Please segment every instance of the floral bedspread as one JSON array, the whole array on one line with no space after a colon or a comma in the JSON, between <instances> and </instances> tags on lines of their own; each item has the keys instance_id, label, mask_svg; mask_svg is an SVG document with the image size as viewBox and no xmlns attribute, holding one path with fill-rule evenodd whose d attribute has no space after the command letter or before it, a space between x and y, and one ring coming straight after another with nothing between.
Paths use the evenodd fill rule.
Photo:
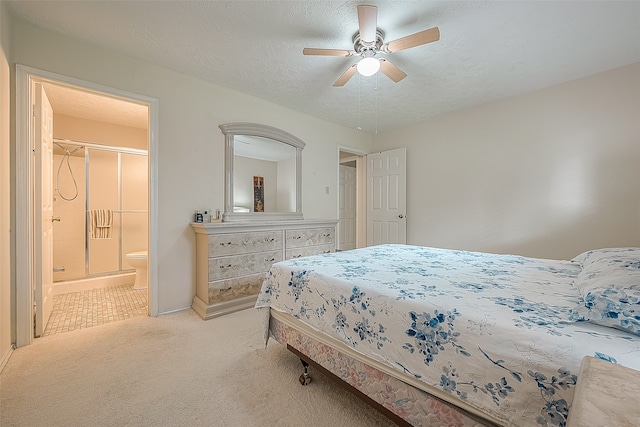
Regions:
<instances>
[{"instance_id":1,"label":"floral bedspread","mask_svg":"<svg viewBox=\"0 0 640 427\"><path fill-rule=\"evenodd\" d=\"M640 337L620 330L583 322L571 322L568 316L580 297L572 282L581 270L580 265L571 262L401 245L382 245L350 251L313 256L280 262L273 265L266 277L256 304L257 309L272 309L287 313L316 329L344 342L356 351L386 364L448 394L453 402L459 399L476 408L500 424L517 426L554 425L562 426L566 423L582 358L587 354L640 370Z\"/></svg>"}]
</instances>

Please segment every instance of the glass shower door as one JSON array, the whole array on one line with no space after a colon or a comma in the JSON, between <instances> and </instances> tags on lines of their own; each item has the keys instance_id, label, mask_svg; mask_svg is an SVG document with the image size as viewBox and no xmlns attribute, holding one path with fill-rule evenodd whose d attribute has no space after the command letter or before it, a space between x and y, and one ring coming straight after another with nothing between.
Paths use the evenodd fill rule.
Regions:
<instances>
[{"instance_id":1,"label":"glass shower door","mask_svg":"<svg viewBox=\"0 0 640 427\"><path fill-rule=\"evenodd\" d=\"M88 225L87 229L88 235L88 274L93 275L120 271L120 230L121 224L120 207L120 168L119 153L112 151L105 151L97 149L89 149L87 159L88 180L87 217Z\"/></svg>"},{"instance_id":2,"label":"glass shower door","mask_svg":"<svg viewBox=\"0 0 640 427\"><path fill-rule=\"evenodd\" d=\"M148 243L148 157L143 155L121 153L121 177L122 185L121 190L122 246L121 261L124 269L130 268L125 259L127 253L142 251L147 251Z\"/></svg>"}]
</instances>

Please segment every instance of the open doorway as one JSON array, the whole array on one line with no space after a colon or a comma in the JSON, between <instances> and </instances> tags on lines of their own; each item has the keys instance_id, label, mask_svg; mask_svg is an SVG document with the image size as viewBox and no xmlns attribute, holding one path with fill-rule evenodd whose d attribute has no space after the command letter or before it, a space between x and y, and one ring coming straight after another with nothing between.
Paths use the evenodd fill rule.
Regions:
<instances>
[{"instance_id":1,"label":"open doorway","mask_svg":"<svg viewBox=\"0 0 640 427\"><path fill-rule=\"evenodd\" d=\"M36 317L36 335L51 335L148 314L147 256L148 252L148 128L148 106L49 82L42 82L43 96L49 99L53 112L53 175L46 192L53 188L53 256L52 263L53 279L51 292L53 305L50 316L44 311L41 332Z\"/></svg>"},{"instance_id":2,"label":"open doorway","mask_svg":"<svg viewBox=\"0 0 640 427\"><path fill-rule=\"evenodd\" d=\"M24 280L17 280L17 345L27 344L35 337L98 325L139 315L156 314L153 253L155 210L155 184L152 179L155 164L152 117L157 101L23 67L18 70L18 106L34 106L34 119L22 115L22 109L18 107L17 159L27 162L28 167L18 171L26 198L17 202L17 210L31 208L26 217L17 216L18 227L23 227L29 236L24 248L17 248L17 272ZM36 304L32 316L27 316L26 306L31 300ZM36 155L25 160L25 147Z\"/></svg>"},{"instance_id":3,"label":"open doorway","mask_svg":"<svg viewBox=\"0 0 640 427\"><path fill-rule=\"evenodd\" d=\"M339 148L338 213L338 229L337 250L341 251L359 248L366 246L366 154L354 151L347 148Z\"/></svg>"}]
</instances>

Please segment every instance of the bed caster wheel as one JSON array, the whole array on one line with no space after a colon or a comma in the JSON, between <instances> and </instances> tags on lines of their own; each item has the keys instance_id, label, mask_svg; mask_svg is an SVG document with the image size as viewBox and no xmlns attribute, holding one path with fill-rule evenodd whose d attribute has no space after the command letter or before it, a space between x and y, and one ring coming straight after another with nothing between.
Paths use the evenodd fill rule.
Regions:
<instances>
[{"instance_id":1,"label":"bed caster wheel","mask_svg":"<svg viewBox=\"0 0 640 427\"><path fill-rule=\"evenodd\" d=\"M307 373L303 373L299 378L299 381L303 386L308 384L311 383L312 379Z\"/></svg>"},{"instance_id":2,"label":"bed caster wheel","mask_svg":"<svg viewBox=\"0 0 640 427\"><path fill-rule=\"evenodd\" d=\"M312 378L310 377L308 373L309 367L309 363L301 359L300 360L304 368L304 370L303 374L299 376L299 381L302 386L307 385L311 382Z\"/></svg>"}]
</instances>

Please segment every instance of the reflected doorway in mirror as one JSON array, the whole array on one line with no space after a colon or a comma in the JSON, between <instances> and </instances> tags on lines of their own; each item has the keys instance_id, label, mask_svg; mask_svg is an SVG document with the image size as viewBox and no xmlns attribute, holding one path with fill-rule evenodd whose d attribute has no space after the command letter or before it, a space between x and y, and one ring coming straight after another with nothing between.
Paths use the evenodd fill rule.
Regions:
<instances>
[{"instance_id":1,"label":"reflected doorway in mirror","mask_svg":"<svg viewBox=\"0 0 640 427\"><path fill-rule=\"evenodd\" d=\"M255 176L253 177L254 199L254 212L264 212L264 177Z\"/></svg>"}]
</instances>

